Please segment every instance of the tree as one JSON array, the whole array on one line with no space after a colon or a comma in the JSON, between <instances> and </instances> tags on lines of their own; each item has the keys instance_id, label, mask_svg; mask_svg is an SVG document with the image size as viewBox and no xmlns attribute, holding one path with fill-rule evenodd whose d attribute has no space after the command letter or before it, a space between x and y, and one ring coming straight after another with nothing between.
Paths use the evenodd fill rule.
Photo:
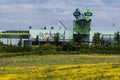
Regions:
<instances>
[{"instance_id":1,"label":"tree","mask_svg":"<svg viewBox=\"0 0 120 80\"><path fill-rule=\"evenodd\" d=\"M116 32L118 33L115 33L115 40L119 46L120 44L120 32Z\"/></svg>"},{"instance_id":2,"label":"tree","mask_svg":"<svg viewBox=\"0 0 120 80\"><path fill-rule=\"evenodd\" d=\"M37 35L34 41L35 46L36 45L39 45L39 36Z\"/></svg>"},{"instance_id":3,"label":"tree","mask_svg":"<svg viewBox=\"0 0 120 80\"><path fill-rule=\"evenodd\" d=\"M96 45L100 44L101 43L100 36L101 34L97 32L98 33L94 33L93 40L93 44Z\"/></svg>"},{"instance_id":4,"label":"tree","mask_svg":"<svg viewBox=\"0 0 120 80\"><path fill-rule=\"evenodd\" d=\"M22 37L20 37L18 44L18 46L22 46Z\"/></svg>"},{"instance_id":5,"label":"tree","mask_svg":"<svg viewBox=\"0 0 120 80\"><path fill-rule=\"evenodd\" d=\"M49 37L45 38L47 39L46 43L50 43L50 38Z\"/></svg>"},{"instance_id":6,"label":"tree","mask_svg":"<svg viewBox=\"0 0 120 80\"><path fill-rule=\"evenodd\" d=\"M79 42L80 44L83 38L81 34L80 33L75 35L74 36L74 42Z\"/></svg>"},{"instance_id":7,"label":"tree","mask_svg":"<svg viewBox=\"0 0 120 80\"><path fill-rule=\"evenodd\" d=\"M53 36L55 44L57 46L59 42L60 36L59 38L59 33L54 34L54 38Z\"/></svg>"}]
</instances>

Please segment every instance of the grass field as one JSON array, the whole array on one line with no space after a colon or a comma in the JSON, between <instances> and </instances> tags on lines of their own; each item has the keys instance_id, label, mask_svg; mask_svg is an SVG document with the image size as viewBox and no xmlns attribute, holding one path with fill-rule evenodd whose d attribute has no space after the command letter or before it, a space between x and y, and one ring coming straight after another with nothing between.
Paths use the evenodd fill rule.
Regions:
<instances>
[{"instance_id":1,"label":"grass field","mask_svg":"<svg viewBox=\"0 0 120 80\"><path fill-rule=\"evenodd\" d=\"M8 58L2 57L0 59L0 80L120 80L120 55L109 55L91 54L81 55L83 54L75 55L66 55L60 54L58 55L41 55L43 56L37 55L28 55L12 57L6 57Z\"/></svg>"}]
</instances>

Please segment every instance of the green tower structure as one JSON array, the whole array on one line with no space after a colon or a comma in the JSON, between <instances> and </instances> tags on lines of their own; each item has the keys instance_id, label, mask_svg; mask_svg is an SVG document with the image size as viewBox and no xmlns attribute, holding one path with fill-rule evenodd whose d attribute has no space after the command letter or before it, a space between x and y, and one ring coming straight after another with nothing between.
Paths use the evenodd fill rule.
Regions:
<instances>
[{"instance_id":1,"label":"green tower structure","mask_svg":"<svg viewBox=\"0 0 120 80\"><path fill-rule=\"evenodd\" d=\"M86 10L86 12L85 13L81 13L77 7L75 11L73 14L76 20L73 21L73 37L75 38L79 36L80 37L81 35L81 38L77 40L80 42L89 42L89 36L90 30L91 18L92 14L90 10L91 9Z\"/></svg>"}]
</instances>

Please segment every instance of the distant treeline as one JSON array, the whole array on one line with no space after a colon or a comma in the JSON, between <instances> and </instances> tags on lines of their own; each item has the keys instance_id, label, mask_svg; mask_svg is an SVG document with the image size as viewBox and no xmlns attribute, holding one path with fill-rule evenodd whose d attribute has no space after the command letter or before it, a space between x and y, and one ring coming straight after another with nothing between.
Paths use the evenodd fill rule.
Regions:
<instances>
[{"instance_id":1,"label":"distant treeline","mask_svg":"<svg viewBox=\"0 0 120 80\"><path fill-rule=\"evenodd\" d=\"M120 54L120 45L113 45L115 44L107 45L97 45L81 44L77 44L73 42L66 42L68 43L64 43L63 47L60 45L56 45L58 46L48 43L47 43L43 45L39 45L25 46L23 47L19 46L7 45L9 46L1 45L0 46L0 53L3 52L7 53L8 52L26 52L30 54L37 54L41 55L46 54L60 54L64 53L71 54L86 54L84 53L91 54L97 53L104 54Z\"/></svg>"}]
</instances>

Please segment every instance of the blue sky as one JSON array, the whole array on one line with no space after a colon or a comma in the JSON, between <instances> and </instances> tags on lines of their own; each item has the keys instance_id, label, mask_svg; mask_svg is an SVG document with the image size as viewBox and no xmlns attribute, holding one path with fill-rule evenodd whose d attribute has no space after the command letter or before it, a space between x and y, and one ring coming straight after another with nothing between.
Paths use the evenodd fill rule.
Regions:
<instances>
[{"instance_id":1,"label":"blue sky","mask_svg":"<svg viewBox=\"0 0 120 80\"><path fill-rule=\"evenodd\" d=\"M48 28L51 26L55 26L55 28L58 28L58 20L62 21L64 25L71 29L72 29L73 25L73 20L75 19L73 15L74 10L77 8L79 8L81 12L83 12L87 9L89 8L93 12L92 21L92 26L91 24L92 30L120 30L120 0L0 0L0 30L27 30L28 28L28 26L32 26L33 29L39 29L45 26ZM113 23L115 24L113 27Z\"/></svg>"}]
</instances>

